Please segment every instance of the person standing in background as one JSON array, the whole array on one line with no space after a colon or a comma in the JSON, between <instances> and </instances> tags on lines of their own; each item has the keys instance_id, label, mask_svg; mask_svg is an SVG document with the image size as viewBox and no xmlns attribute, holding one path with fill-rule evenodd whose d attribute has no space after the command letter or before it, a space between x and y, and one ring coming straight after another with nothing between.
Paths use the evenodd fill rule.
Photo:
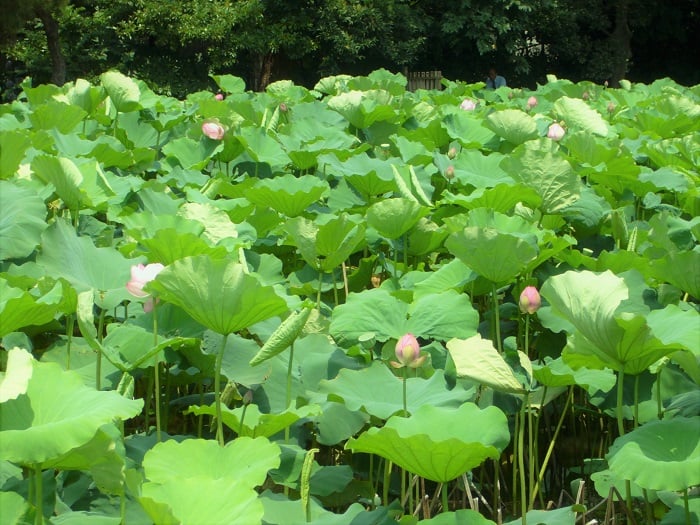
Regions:
<instances>
[{"instance_id":1,"label":"person standing in background","mask_svg":"<svg viewBox=\"0 0 700 525\"><path fill-rule=\"evenodd\" d=\"M506 79L502 76L498 75L494 66L489 69L487 80L486 78L486 87L489 89L495 89L506 86Z\"/></svg>"}]
</instances>

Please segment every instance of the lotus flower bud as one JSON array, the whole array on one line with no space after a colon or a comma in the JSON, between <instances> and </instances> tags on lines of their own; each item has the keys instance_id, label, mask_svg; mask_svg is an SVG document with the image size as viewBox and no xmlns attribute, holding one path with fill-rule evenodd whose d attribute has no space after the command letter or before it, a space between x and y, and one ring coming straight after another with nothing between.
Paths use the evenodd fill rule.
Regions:
<instances>
[{"instance_id":1,"label":"lotus flower bud","mask_svg":"<svg viewBox=\"0 0 700 525\"><path fill-rule=\"evenodd\" d=\"M514 98L514 94L512 90L508 92L508 96L509 100L512 100Z\"/></svg>"},{"instance_id":2,"label":"lotus flower bud","mask_svg":"<svg viewBox=\"0 0 700 525\"><path fill-rule=\"evenodd\" d=\"M457 150L455 147L451 147L448 151L447 155L450 160L451 160L455 158L457 154Z\"/></svg>"},{"instance_id":3,"label":"lotus flower bud","mask_svg":"<svg viewBox=\"0 0 700 525\"><path fill-rule=\"evenodd\" d=\"M467 111L472 111L476 109L476 104L473 100L469 99L464 99L460 105L460 109Z\"/></svg>"},{"instance_id":4,"label":"lotus flower bud","mask_svg":"<svg viewBox=\"0 0 700 525\"><path fill-rule=\"evenodd\" d=\"M224 100L224 95L220 93L218 93L215 95L215 99L218 101L220 101Z\"/></svg>"},{"instance_id":5,"label":"lotus flower bud","mask_svg":"<svg viewBox=\"0 0 700 525\"><path fill-rule=\"evenodd\" d=\"M519 299L519 308L522 313L533 314L541 307L541 297L535 286L527 286L522 292Z\"/></svg>"},{"instance_id":6,"label":"lotus flower bud","mask_svg":"<svg viewBox=\"0 0 700 525\"><path fill-rule=\"evenodd\" d=\"M280 102L279 107L280 112L285 113L287 112L289 108L288 107L285 103L281 103Z\"/></svg>"},{"instance_id":7,"label":"lotus flower bud","mask_svg":"<svg viewBox=\"0 0 700 525\"><path fill-rule=\"evenodd\" d=\"M455 176L455 170L454 166L451 165L446 168L445 172L445 176L448 180L452 180Z\"/></svg>"},{"instance_id":8,"label":"lotus flower bud","mask_svg":"<svg viewBox=\"0 0 700 525\"><path fill-rule=\"evenodd\" d=\"M590 95L588 91L584 91L582 95L582 99L585 101L588 101L590 97Z\"/></svg>"},{"instance_id":9,"label":"lotus flower bud","mask_svg":"<svg viewBox=\"0 0 700 525\"><path fill-rule=\"evenodd\" d=\"M139 264L131 267L131 279L126 285L127 290L134 296L140 298L149 297L148 293L143 291L144 286L149 282L155 279L158 274L164 269L164 265L157 263L153 263L147 265Z\"/></svg>"},{"instance_id":10,"label":"lotus flower bud","mask_svg":"<svg viewBox=\"0 0 700 525\"><path fill-rule=\"evenodd\" d=\"M216 140L222 140L224 136L225 132L224 127L217 121L205 121L202 125L202 133L211 139Z\"/></svg>"},{"instance_id":11,"label":"lotus flower bud","mask_svg":"<svg viewBox=\"0 0 700 525\"><path fill-rule=\"evenodd\" d=\"M613 102L609 102L607 106L607 110L610 114L614 113L614 112L616 108L615 104Z\"/></svg>"},{"instance_id":12,"label":"lotus flower bud","mask_svg":"<svg viewBox=\"0 0 700 525\"><path fill-rule=\"evenodd\" d=\"M558 141L563 138L565 134L565 130L560 124L555 122L549 126L547 137L554 141Z\"/></svg>"},{"instance_id":13,"label":"lotus flower bud","mask_svg":"<svg viewBox=\"0 0 700 525\"><path fill-rule=\"evenodd\" d=\"M605 80L604 82L604 86L606 89L609 85L609 84L608 80Z\"/></svg>"},{"instance_id":14,"label":"lotus flower bud","mask_svg":"<svg viewBox=\"0 0 700 525\"><path fill-rule=\"evenodd\" d=\"M528 111L536 106L537 106L538 102L536 97L534 96L530 96L527 101L527 104L526 104Z\"/></svg>"},{"instance_id":15,"label":"lotus flower bud","mask_svg":"<svg viewBox=\"0 0 700 525\"><path fill-rule=\"evenodd\" d=\"M398 362L391 362L391 365L398 369L406 366L412 368L417 368L421 366L425 360L427 356L420 356L420 346L417 340L413 334L409 333L399 339L396 345L395 352Z\"/></svg>"}]
</instances>

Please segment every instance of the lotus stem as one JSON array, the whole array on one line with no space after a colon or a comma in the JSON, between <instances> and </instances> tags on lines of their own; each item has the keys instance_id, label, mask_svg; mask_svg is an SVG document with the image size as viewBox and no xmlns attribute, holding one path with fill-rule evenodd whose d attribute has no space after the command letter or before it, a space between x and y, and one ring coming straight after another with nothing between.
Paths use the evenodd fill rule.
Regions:
<instances>
[{"instance_id":1,"label":"lotus stem","mask_svg":"<svg viewBox=\"0 0 700 525\"><path fill-rule=\"evenodd\" d=\"M404 417L408 418L407 401L407 387L408 371L406 366L402 367L403 375L403 413Z\"/></svg>"},{"instance_id":2,"label":"lotus stem","mask_svg":"<svg viewBox=\"0 0 700 525\"><path fill-rule=\"evenodd\" d=\"M159 376L160 362L157 354L156 353L154 368L154 397L155 407L156 429L156 438L157 442L161 442L161 429L160 406L160 378ZM158 333L157 302L154 298L153 303L153 308L152 312L153 318L153 328L154 348L158 346Z\"/></svg>"},{"instance_id":3,"label":"lotus stem","mask_svg":"<svg viewBox=\"0 0 700 525\"><path fill-rule=\"evenodd\" d=\"M384 507L388 506L388 498L390 485L392 464L391 460L385 459L385 466L383 482L383 491L382 500Z\"/></svg>"},{"instance_id":4,"label":"lotus stem","mask_svg":"<svg viewBox=\"0 0 700 525\"><path fill-rule=\"evenodd\" d=\"M220 381L222 362L229 333L222 336L222 343L219 351L216 357L214 383L215 381L215 399L216 421L217 426L216 435L220 446L224 446L223 426L221 404L221 386Z\"/></svg>"},{"instance_id":5,"label":"lotus stem","mask_svg":"<svg viewBox=\"0 0 700 525\"><path fill-rule=\"evenodd\" d=\"M441 492L442 500L443 512L449 512L449 507L448 488L448 484L449 483L446 482L442 483L442 494Z\"/></svg>"},{"instance_id":6,"label":"lotus stem","mask_svg":"<svg viewBox=\"0 0 700 525\"><path fill-rule=\"evenodd\" d=\"M105 315L105 310L101 308L100 311L100 315L98 320L97 337L99 343L98 348L96 364L96 376L95 380L96 386L96 390L101 390L101 368L102 354L101 345L103 338L104 321Z\"/></svg>"},{"instance_id":7,"label":"lotus stem","mask_svg":"<svg viewBox=\"0 0 700 525\"><path fill-rule=\"evenodd\" d=\"M689 506L688 493L688 488L685 488L683 494L684 503L685 515L685 525L691 525L691 518Z\"/></svg>"},{"instance_id":8,"label":"lotus stem","mask_svg":"<svg viewBox=\"0 0 700 525\"><path fill-rule=\"evenodd\" d=\"M663 408L661 394L661 370L660 368L656 375L656 384L657 406L657 419L663 419Z\"/></svg>"},{"instance_id":9,"label":"lotus stem","mask_svg":"<svg viewBox=\"0 0 700 525\"><path fill-rule=\"evenodd\" d=\"M572 399L573 393L573 384L569 389L569 390L564 408L562 411L553 436L540 469L536 483L531 492L530 497L529 507L532 507L536 498L540 485L542 481L549 461L553 452L556 441Z\"/></svg>"},{"instance_id":10,"label":"lotus stem","mask_svg":"<svg viewBox=\"0 0 700 525\"><path fill-rule=\"evenodd\" d=\"M293 342L290 347L290 351L288 364L287 371L286 394L286 408L289 409L291 405L292 399L292 374L293 366L294 346ZM285 441L289 441L289 427L285 427Z\"/></svg>"},{"instance_id":11,"label":"lotus stem","mask_svg":"<svg viewBox=\"0 0 700 525\"><path fill-rule=\"evenodd\" d=\"M67 347L66 366L66 370L70 370L71 364L71 352L72 342L75 320L74 314L69 314L66 318L66 325Z\"/></svg>"},{"instance_id":12,"label":"lotus stem","mask_svg":"<svg viewBox=\"0 0 700 525\"><path fill-rule=\"evenodd\" d=\"M639 404L638 400L639 378L639 374L635 375L634 390L634 428L636 429L639 424L639 416L638 412Z\"/></svg>"},{"instance_id":13,"label":"lotus stem","mask_svg":"<svg viewBox=\"0 0 700 525\"><path fill-rule=\"evenodd\" d=\"M617 396L616 413L618 429L619 436L623 436L625 434L623 412L622 414L623 397L624 377L625 375L623 366L623 369L619 371L618 375L617 388Z\"/></svg>"},{"instance_id":14,"label":"lotus stem","mask_svg":"<svg viewBox=\"0 0 700 525\"><path fill-rule=\"evenodd\" d=\"M492 299L494 314L495 326L495 330L494 330L497 347L499 354L503 352L501 339L500 328L500 314L499 309L497 287L496 283L492 283Z\"/></svg>"},{"instance_id":15,"label":"lotus stem","mask_svg":"<svg viewBox=\"0 0 700 525\"><path fill-rule=\"evenodd\" d=\"M35 496L36 507L35 512L35 525L43 525L43 488L42 484L43 480L41 466L37 463L34 468Z\"/></svg>"},{"instance_id":16,"label":"lotus stem","mask_svg":"<svg viewBox=\"0 0 700 525\"><path fill-rule=\"evenodd\" d=\"M520 481L522 525L527 525L527 520L526 516L527 510L527 489L525 479L524 452L524 438L525 422L527 407L529 403L529 393L526 392L521 405L520 420L518 435L518 464Z\"/></svg>"}]
</instances>

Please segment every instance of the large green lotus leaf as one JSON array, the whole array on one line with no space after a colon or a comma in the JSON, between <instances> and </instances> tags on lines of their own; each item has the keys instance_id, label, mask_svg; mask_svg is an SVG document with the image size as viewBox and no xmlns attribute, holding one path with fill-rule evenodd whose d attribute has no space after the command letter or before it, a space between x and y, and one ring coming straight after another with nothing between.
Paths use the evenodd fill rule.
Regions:
<instances>
[{"instance_id":1,"label":"large green lotus leaf","mask_svg":"<svg viewBox=\"0 0 700 525\"><path fill-rule=\"evenodd\" d=\"M649 422L620 437L614 442L606 456L610 470L622 478L631 480L642 488L658 490L680 491L700 484L700 416L688 418L677 417L673 419Z\"/></svg>"},{"instance_id":2,"label":"large green lotus leaf","mask_svg":"<svg viewBox=\"0 0 700 525\"><path fill-rule=\"evenodd\" d=\"M460 194L453 195L451 194L445 195L443 202L449 204L454 204L469 209L483 208L492 209L501 213L508 213L514 208L516 204L521 203L533 208L537 208L541 205L542 200L538 193L533 189L520 184L506 183L502 183L490 188L479 188L468 195Z\"/></svg>"},{"instance_id":3,"label":"large green lotus leaf","mask_svg":"<svg viewBox=\"0 0 700 525\"><path fill-rule=\"evenodd\" d=\"M237 138L244 146L249 156L257 162L265 163L269 164L274 173L283 170L291 161L280 143L269 133L264 128L256 127L243 127L237 137Z\"/></svg>"},{"instance_id":4,"label":"large green lotus leaf","mask_svg":"<svg viewBox=\"0 0 700 525\"><path fill-rule=\"evenodd\" d=\"M146 453L143 462L146 477L150 482L161 483L182 479L219 480L224 484L234 481L250 489L262 484L265 480L268 471L280 465L280 451L279 446L262 437L256 438L240 437L221 447L215 440L189 439L179 442L172 440L159 443Z\"/></svg>"},{"instance_id":5,"label":"large green lotus leaf","mask_svg":"<svg viewBox=\"0 0 700 525\"><path fill-rule=\"evenodd\" d=\"M33 130L51 130L55 129L62 133L67 134L71 133L76 127L88 115L84 110L76 106L63 103L56 100L51 100L34 108L34 110L29 116Z\"/></svg>"},{"instance_id":6,"label":"large green lotus leaf","mask_svg":"<svg viewBox=\"0 0 700 525\"><path fill-rule=\"evenodd\" d=\"M245 93L245 82L242 78L228 74L223 75L210 75L211 77L222 90L228 94L241 93Z\"/></svg>"},{"instance_id":7,"label":"large green lotus leaf","mask_svg":"<svg viewBox=\"0 0 700 525\"><path fill-rule=\"evenodd\" d=\"M343 213L337 216L326 216L316 221L312 221L303 217L296 217L286 223L286 229L291 236L300 253L306 262L315 269L328 272L341 265L357 248L364 239L365 227L357 218Z\"/></svg>"},{"instance_id":8,"label":"large green lotus leaf","mask_svg":"<svg viewBox=\"0 0 700 525\"><path fill-rule=\"evenodd\" d=\"M109 71L102 74L100 78L102 84L110 99L118 112L129 112L137 110L140 107L139 102L141 94L138 84L130 78L116 71Z\"/></svg>"},{"instance_id":9,"label":"large green lotus leaf","mask_svg":"<svg viewBox=\"0 0 700 525\"><path fill-rule=\"evenodd\" d=\"M651 261L652 274L660 281L668 282L695 297L700 297L700 247L689 251L675 252L669 253L662 258Z\"/></svg>"},{"instance_id":10,"label":"large green lotus leaf","mask_svg":"<svg viewBox=\"0 0 700 525\"><path fill-rule=\"evenodd\" d=\"M0 457L22 465L41 464L53 460L71 450L89 442L101 426L116 419L128 419L140 413L143 404L143 400L130 400L112 391L97 391L84 385L78 373L62 370L57 364L32 361L33 371L28 383L26 393L0 404ZM8 363L7 376L14 375L15 358L11 358ZM22 350L12 349L9 357Z\"/></svg>"},{"instance_id":11,"label":"large green lotus leaf","mask_svg":"<svg viewBox=\"0 0 700 525\"><path fill-rule=\"evenodd\" d=\"M478 512L470 509L461 509L454 512L443 512L434 518L422 520L418 522L421 525L495 525L495 522L486 518Z\"/></svg>"},{"instance_id":12,"label":"large green lotus leaf","mask_svg":"<svg viewBox=\"0 0 700 525\"><path fill-rule=\"evenodd\" d=\"M555 103L553 109L558 118L565 121L569 127L576 127L586 132L604 137L609 134L609 129L608 125L599 113L594 110L583 100L565 96L559 98Z\"/></svg>"},{"instance_id":13,"label":"large green lotus leaf","mask_svg":"<svg viewBox=\"0 0 700 525\"><path fill-rule=\"evenodd\" d=\"M62 221L57 221L44 231L42 238L42 251L37 257L37 262L43 266L48 274L55 278L64 277L78 292L92 289L98 292L98 304L105 308L111 308L129 296L125 286L130 274L130 268L136 261L126 259L116 249L109 247L97 248L89 237L78 237L73 227ZM113 291L115 304L108 304L111 300L106 295Z\"/></svg>"},{"instance_id":14,"label":"large green lotus leaf","mask_svg":"<svg viewBox=\"0 0 700 525\"><path fill-rule=\"evenodd\" d=\"M33 359L30 353L15 347L9 352L8 361L12 361L12 376L5 372L0 373L0 404L12 399L15 399L26 392L29 381L33 372Z\"/></svg>"},{"instance_id":15,"label":"large green lotus leaf","mask_svg":"<svg viewBox=\"0 0 700 525\"><path fill-rule=\"evenodd\" d=\"M524 271L528 263L536 257L538 253L537 245L527 237L501 232L493 228L467 227L460 232L456 232L450 235L445 243L446 248L474 271L491 282L498 283L509 282Z\"/></svg>"},{"instance_id":16,"label":"large green lotus leaf","mask_svg":"<svg viewBox=\"0 0 700 525\"><path fill-rule=\"evenodd\" d=\"M287 311L287 302L271 287L262 285L254 275L248 273L246 268L241 264L221 259L212 259L207 256L196 256L178 260L158 274L157 278L148 285L161 299L180 307L199 323L221 334L229 334L246 328L258 322L281 314Z\"/></svg>"},{"instance_id":17,"label":"large green lotus leaf","mask_svg":"<svg viewBox=\"0 0 700 525\"><path fill-rule=\"evenodd\" d=\"M2 491L0 494L0 509L2 509L3 521L6 525L21 525L27 522L23 519L25 514L29 507L28 502L19 493L8 491Z\"/></svg>"},{"instance_id":18,"label":"large green lotus leaf","mask_svg":"<svg viewBox=\"0 0 700 525\"><path fill-rule=\"evenodd\" d=\"M455 364L456 372L459 377L466 377L491 387L496 390L509 393L526 393L528 385L524 385L515 374L512 368L494 346L491 340L484 339L478 334L466 339L452 339L447 344L447 348ZM532 377L532 365L525 354L518 352L521 367L527 372L528 376Z\"/></svg>"},{"instance_id":19,"label":"large green lotus leaf","mask_svg":"<svg viewBox=\"0 0 700 525\"><path fill-rule=\"evenodd\" d=\"M444 228L426 218L421 218L408 235L408 241L407 254L415 256L420 256L429 254L440 249L448 233Z\"/></svg>"},{"instance_id":20,"label":"large green lotus leaf","mask_svg":"<svg viewBox=\"0 0 700 525\"><path fill-rule=\"evenodd\" d=\"M633 374L640 373L657 360L683 346L671 344L666 345L653 335L646 319L649 313L642 299L643 290L631 277L628 281L608 271L598 274L586 271L580 272L570 271L547 279L541 289L541 294L550 303L553 313L565 319L576 330L569 338L565 361L573 367L586 366L586 360L590 357L590 367L599 367L604 364L610 368Z\"/></svg>"},{"instance_id":21,"label":"large green lotus leaf","mask_svg":"<svg viewBox=\"0 0 700 525\"><path fill-rule=\"evenodd\" d=\"M377 90L369 90L367 91L351 91L334 96L327 99L327 104L329 108L334 110L343 115L355 128L364 129L379 121L392 121L396 116L395 111L391 105L391 97L388 92Z\"/></svg>"},{"instance_id":22,"label":"large green lotus leaf","mask_svg":"<svg viewBox=\"0 0 700 525\"><path fill-rule=\"evenodd\" d=\"M32 142L28 130L19 130L3 130L0 134L0 179L7 179L13 177L25 156L26 150L31 146Z\"/></svg>"},{"instance_id":23,"label":"large green lotus leaf","mask_svg":"<svg viewBox=\"0 0 700 525\"><path fill-rule=\"evenodd\" d=\"M248 525L261 522L264 510L256 491L250 488L241 480L227 479L224 483L221 479L177 478L161 483L144 482L139 500L152 521L161 525L192 525L211 524ZM177 457L172 461L178 461Z\"/></svg>"},{"instance_id":24,"label":"large green lotus leaf","mask_svg":"<svg viewBox=\"0 0 700 525\"><path fill-rule=\"evenodd\" d=\"M516 145L521 144L538 136L538 129L535 119L523 111L515 109L504 109L490 114L486 119L489 126L494 132L507 141Z\"/></svg>"},{"instance_id":25,"label":"large green lotus leaf","mask_svg":"<svg viewBox=\"0 0 700 525\"><path fill-rule=\"evenodd\" d=\"M321 413L315 419L315 423L317 432L315 437L320 444L331 446L342 442L359 432L370 419L369 415L360 411L350 411L344 404L333 402L328 402L323 405Z\"/></svg>"},{"instance_id":26,"label":"large green lotus leaf","mask_svg":"<svg viewBox=\"0 0 700 525\"><path fill-rule=\"evenodd\" d=\"M443 125L450 137L459 141L462 145L469 146L474 146L475 150L481 149L486 145L493 142L497 137L494 132L487 127L480 115L474 115L473 112L462 111L458 111L445 116Z\"/></svg>"},{"instance_id":27,"label":"large green lotus leaf","mask_svg":"<svg viewBox=\"0 0 700 525\"><path fill-rule=\"evenodd\" d=\"M292 173L270 179L263 179L257 182L256 185L246 191L245 195L247 199L258 206L269 207L289 217L295 217L302 214L310 205L319 201L329 190L328 183L321 180L314 176L308 175L296 177Z\"/></svg>"},{"instance_id":28,"label":"large green lotus leaf","mask_svg":"<svg viewBox=\"0 0 700 525\"><path fill-rule=\"evenodd\" d=\"M140 243L148 252L149 260L157 261L167 266L176 260L191 256L204 255L218 259L224 258L228 253L224 246L219 246L213 247L199 236L188 232L181 232L175 229L169 228L158 230L155 237L141 240Z\"/></svg>"},{"instance_id":29,"label":"large green lotus leaf","mask_svg":"<svg viewBox=\"0 0 700 525\"><path fill-rule=\"evenodd\" d=\"M88 443L75 448L60 456L43 463L42 469L89 471L96 485L101 492L111 494L119 494L123 489L125 461L125 453L122 443L122 437L120 431L113 425L109 424L102 427Z\"/></svg>"},{"instance_id":30,"label":"large green lotus leaf","mask_svg":"<svg viewBox=\"0 0 700 525\"><path fill-rule=\"evenodd\" d=\"M387 419L392 415L403 411L402 392L402 380L398 378L390 371L385 363L376 360L368 367L361 370L341 370L335 379L321 381L318 390L323 395L319 397L333 401L342 401L349 410L355 411L363 409L369 414L382 419ZM471 393L460 388L448 390L442 371L437 370L429 379L415 378L407 378L407 408L410 414L425 404L437 407L456 407L471 398ZM372 395L368 396L369 391Z\"/></svg>"},{"instance_id":31,"label":"large green lotus leaf","mask_svg":"<svg viewBox=\"0 0 700 525\"><path fill-rule=\"evenodd\" d=\"M60 308L64 291L61 280L47 293L38 297L27 291L13 287L4 279L0 279L0 336L4 336L21 328L33 325L43 325L53 320Z\"/></svg>"},{"instance_id":32,"label":"large green lotus leaf","mask_svg":"<svg viewBox=\"0 0 700 525\"><path fill-rule=\"evenodd\" d=\"M559 213L565 208L569 207L579 199L581 191L581 183L579 177L568 162L562 157L556 143L546 139L529 141L516 148L509 157L504 160L501 165L513 180L531 188L538 193L542 200L541 208L543 212L548 214Z\"/></svg>"},{"instance_id":33,"label":"large green lotus leaf","mask_svg":"<svg viewBox=\"0 0 700 525\"><path fill-rule=\"evenodd\" d=\"M353 155L348 158L339 158L336 153L320 154L318 160L319 168L329 175L339 178L343 178L367 200L376 195L381 195L388 192L397 190L394 174L390 163L371 157L363 153Z\"/></svg>"},{"instance_id":34,"label":"large green lotus leaf","mask_svg":"<svg viewBox=\"0 0 700 525\"><path fill-rule=\"evenodd\" d=\"M300 419L316 416L320 415L320 407L316 405L308 405L298 408L291 408L279 413L261 413L256 405L250 404L245 409L245 416L243 407L232 409L222 406L222 422L241 437L270 437L289 427ZM196 415L204 414L216 417L216 408L213 404L209 406L193 406L187 411Z\"/></svg>"},{"instance_id":35,"label":"large green lotus leaf","mask_svg":"<svg viewBox=\"0 0 700 525\"><path fill-rule=\"evenodd\" d=\"M194 220L204 225L204 231L201 236L213 245L218 244L226 246L231 251L239 245L254 242L255 238L254 230L247 224L235 225L226 212L210 203L200 203L190 202L182 205L178 211L178 215L190 220Z\"/></svg>"},{"instance_id":36,"label":"large green lotus leaf","mask_svg":"<svg viewBox=\"0 0 700 525\"><path fill-rule=\"evenodd\" d=\"M468 267L459 259L455 258L434 272L427 273L427 277L414 285L414 296L416 299L429 294L438 294L450 290L461 292L468 283L477 279L478 275Z\"/></svg>"},{"instance_id":37,"label":"large green lotus leaf","mask_svg":"<svg viewBox=\"0 0 700 525\"><path fill-rule=\"evenodd\" d=\"M377 230L380 234L389 239L397 239L417 224L419 220L427 214L429 210L418 203L405 198L390 198L378 202L374 204L367 210L366 217L368 224Z\"/></svg>"},{"instance_id":38,"label":"large green lotus leaf","mask_svg":"<svg viewBox=\"0 0 700 525\"><path fill-rule=\"evenodd\" d=\"M40 243L40 235L47 226L45 221L46 207L41 197L29 189L8 181L0 181L0 208L3 212L0 216L0 237L2 241L0 245L0 260L26 257L30 255Z\"/></svg>"},{"instance_id":39,"label":"large green lotus leaf","mask_svg":"<svg viewBox=\"0 0 700 525\"><path fill-rule=\"evenodd\" d=\"M410 472L437 482L448 482L483 463L488 458L497 459L510 440L507 418L501 410L492 406L482 410L473 403L464 403L458 409L438 407L425 403L409 418L395 416L389 419L382 428L374 427L346 443L346 448L354 451L378 454Z\"/></svg>"},{"instance_id":40,"label":"large green lotus leaf","mask_svg":"<svg viewBox=\"0 0 700 525\"><path fill-rule=\"evenodd\" d=\"M459 293L453 290L448 290L443 293L424 295L419 298L410 305L408 313L409 317L406 327L406 331L418 335L444 341L454 337L469 337L476 333L479 321L479 314L473 307L468 295Z\"/></svg>"},{"instance_id":41,"label":"large green lotus leaf","mask_svg":"<svg viewBox=\"0 0 700 525\"><path fill-rule=\"evenodd\" d=\"M455 337L467 337L475 333L478 322L478 314L473 308L468 297L453 290L438 294L425 294L410 305L400 300L382 288L349 294L347 302L334 309L330 329L331 334L339 341L356 342L361 335L373 332L378 341L385 341L390 338L398 339L409 332L419 336L445 340Z\"/></svg>"},{"instance_id":42,"label":"large green lotus leaf","mask_svg":"<svg viewBox=\"0 0 700 525\"><path fill-rule=\"evenodd\" d=\"M538 525L575 525L577 513L570 507L566 507L548 511L538 510L531 510L527 512L526 517L527 523ZM523 522L522 518L508 522L504 525L521 525Z\"/></svg>"},{"instance_id":43,"label":"large green lotus leaf","mask_svg":"<svg viewBox=\"0 0 700 525\"><path fill-rule=\"evenodd\" d=\"M662 309L650 312L647 317L647 322L654 336L660 340L663 344L677 346L693 352L696 356L700 354L700 346L698 343L700 340L700 314L695 309L683 310L676 305L671 304Z\"/></svg>"},{"instance_id":44,"label":"large green lotus leaf","mask_svg":"<svg viewBox=\"0 0 700 525\"><path fill-rule=\"evenodd\" d=\"M476 188L490 188L495 187L500 184L513 184L514 180L501 166L501 162L505 156L496 152L486 155L478 150L462 150L458 157L455 158L452 164L455 169L455 180L464 185L474 186Z\"/></svg>"},{"instance_id":45,"label":"large green lotus leaf","mask_svg":"<svg viewBox=\"0 0 700 525\"><path fill-rule=\"evenodd\" d=\"M575 370L562 361L561 356L553 360L547 356L543 364L539 364L533 363L533 373L535 378L539 383L548 387L554 387L574 385L578 385L583 387L590 391L596 391L609 392L615 386L616 380L615 374L609 369L590 369L583 367Z\"/></svg>"},{"instance_id":46,"label":"large green lotus leaf","mask_svg":"<svg viewBox=\"0 0 700 525\"><path fill-rule=\"evenodd\" d=\"M306 523L306 513L299 500L292 500L282 494L274 493L267 490L260 495L264 508L263 525L294 523ZM309 502L311 520L309 525L344 525L351 524L362 525L370 521L359 521L362 514L366 512L363 506L358 503L354 503L342 514L336 514L329 511L319 504L314 497ZM378 523L373 519L371 523Z\"/></svg>"},{"instance_id":47,"label":"large green lotus leaf","mask_svg":"<svg viewBox=\"0 0 700 525\"><path fill-rule=\"evenodd\" d=\"M54 186L56 193L63 201L68 209L75 210L80 208L82 201L81 186L83 182L83 175L74 162L67 158L43 155L35 157L32 161L32 170L39 179Z\"/></svg>"},{"instance_id":48,"label":"large green lotus leaf","mask_svg":"<svg viewBox=\"0 0 700 525\"><path fill-rule=\"evenodd\" d=\"M168 142L163 146L162 150L165 156L175 158L183 168L188 169L200 170L206 167L213 155L222 150L224 146L222 141L214 141L203 136L203 137L196 141L187 137L181 137Z\"/></svg>"}]
</instances>

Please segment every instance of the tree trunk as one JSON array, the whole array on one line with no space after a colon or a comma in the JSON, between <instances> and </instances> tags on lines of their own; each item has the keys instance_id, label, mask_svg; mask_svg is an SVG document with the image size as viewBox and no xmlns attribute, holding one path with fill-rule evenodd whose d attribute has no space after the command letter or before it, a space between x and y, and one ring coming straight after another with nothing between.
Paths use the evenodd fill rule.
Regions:
<instances>
[{"instance_id":1,"label":"tree trunk","mask_svg":"<svg viewBox=\"0 0 700 525\"><path fill-rule=\"evenodd\" d=\"M629 61L632 55L631 50L631 43L632 33L628 25L629 0L618 0L616 5L615 26L613 33L610 36L610 42L612 46L613 58L611 77L611 87L619 87L619 80L624 79L629 67Z\"/></svg>"},{"instance_id":2,"label":"tree trunk","mask_svg":"<svg viewBox=\"0 0 700 525\"><path fill-rule=\"evenodd\" d=\"M275 56L272 52L264 54L257 54L254 60L253 83L253 91L262 91L271 83L273 66L275 62Z\"/></svg>"},{"instance_id":3,"label":"tree trunk","mask_svg":"<svg viewBox=\"0 0 700 525\"><path fill-rule=\"evenodd\" d=\"M65 83L66 77L66 62L61 49L58 23L53 14L44 7L37 8L37 14L42 22L47 39L47 43L52 63L52 72L51 83L61 86Z\"/></svg>"}]
</instances>

